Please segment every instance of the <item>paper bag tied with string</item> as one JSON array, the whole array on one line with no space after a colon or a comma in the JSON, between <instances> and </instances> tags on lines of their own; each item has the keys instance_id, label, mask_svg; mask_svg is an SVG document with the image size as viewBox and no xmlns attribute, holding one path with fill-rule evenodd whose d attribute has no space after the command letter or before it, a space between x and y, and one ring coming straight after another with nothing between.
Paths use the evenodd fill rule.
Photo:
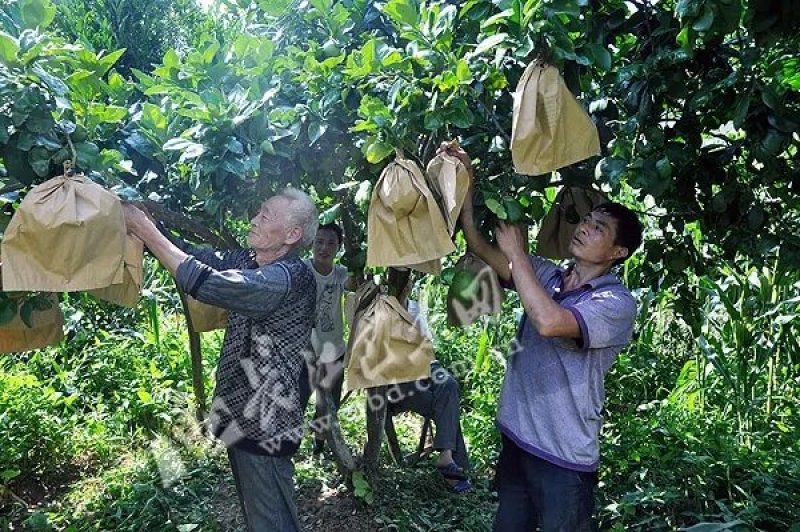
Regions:
<instances>
[{"instance_id":1,"label":"paper bag tied with string","mask_svg":"<svg viewBox=\"0 0 800 532\"><path fill-rule=\"evenodd\" d=\"M557 259L562 259L571 257L569 250L570 243L576 229L583 217L599 205L609 201L602 192L592 189L565 186L558 192L553 205L543 220L537 238L537 255Z\"/></svg>"},{"instance_id":2,"label":"paper bag tied with string","mask_svg":"<svg viewBox=\"0 0 800 532\"><path fill-rule=\"evenodd\" d=\"M534 62L527 67L518 83L514 97L511 146L513 163L517 173L528 175L544 174L600 154L600 144L597 129L588 114L571 93L555 67Z\"/></svg>"},{"instance_id":3,"label":"paper bag tied with string","mask_svg":"<svg viewBox=\"0 0 800 532\"><path fill-rule=\"evenodd\" d=\"M436 198L448 227L448 232L451 237L454 233L457 221L463 205L468 188L470 179L469 174L463 163L457 158L444 152L436 155L427 166L426 171L431 190Z\"/></svg>"},{"instance_id":4,"label":"paper bag tied with string","mask_svg":"<svg viewBox=\"0 0 800 532\"><path fill-rule=\"evenodd\" d=\"M438 273L442 270L439 259L455 250L449 235L447 225L419 167L413 162L399 156L385 168L378 181L373 192L368 213L368 233L367 266L395 266L410 267L428 273Z\"/></svg>"},{"instance_id":5,"label":"paper bag tied with string","mask_svg":"<svg viewBox=\"0 0 800 532\"><path fill-rule=\"evenodd\" d=\"M455 265L456 271L448 291L446 300L448 324L452 326L469 326L481 316L500 313L504 296L504 292L496 272L487 264L472 252L467 252Z\"/></svg>"},{"instance_id":6,"label":"paper bag tied with string","mask_svg":"<svg viewBox=\"0 0 800 532\"><path fill-rule=\"evenodd\" d=\"M206 332L218 329L226 329L228 322L228 311L223 308L203 303L188 295L187 296L187 305L194 332Z\"/></svg>"},{"instance_id":7,"label":"paper bag tied with string","mask_svg":"<svg viewBox=\"0 0 800 532\"><path fill-rule=\"evenodd\" d=\"M352 346L345 376L345 390L352 390L413 381L418 379L430 377L430 364L433 359L433 347L431 342L415 325L414 320L394 296L378 295L373 302L361 316L353 333L355 337Z\"/></svg>"},{"instance_id":8,"label":"paper bag tied with string","mask_svg":"<svg viewBox=\"0 0 800 532\"><path fill-rule=\"evenodd\" d=\"M6 353L21 352L38 349L57 344L62 340L64 319L56 294L41 294L34 300L24 303L22 294L0 294L0 307L9 311L13 310L14 314L10 321L0 324L0 352ZM23 307L26 312L30 312L27 324L22 316ZM0 280L0 290L4 287Z\"/></svg>"},{"instance_id":9,"label":"paper bag tied with string","mask_svg":"<svg viewBox=\"0 0 800 532\"><path fill-rule=\"evenodd\" d=\"M143 242L135 236L127 235L124 258L125 269L123 282L112 286L90 291L91 295L100 299L131 308L136 307L140 298L143 281Z\"/></svg>"},{"instance_id":10,"label":"paper bag tied with string","mask_svg":"<svg viewBox=\"0 0 800 532\"><path fill-rule=\"evenodd\" d=\"M1 253L4 259L4 288L10 291L38 291L57 292L90 290L123 283L125 268L124 258L126 229L119 198L81 175L64 175L49 180L31 189L16 211L4 234Z\"/></svg>"}]
</instances>

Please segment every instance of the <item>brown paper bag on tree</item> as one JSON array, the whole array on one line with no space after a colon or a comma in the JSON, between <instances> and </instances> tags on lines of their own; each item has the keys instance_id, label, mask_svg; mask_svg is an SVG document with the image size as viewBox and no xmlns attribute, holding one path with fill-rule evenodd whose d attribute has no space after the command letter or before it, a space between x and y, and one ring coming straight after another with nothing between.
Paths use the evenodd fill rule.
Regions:
<instances>
[{"instance_id":1,"label":"brown paper bag on tree","mask_svg":"<svg viewBox=\"0 0 800 532\"><path fill-rule=\"evenodd\" d=\"M453 235L469 185L469 174L463 163L457 158L444 152L436 155L428 164L426 170L430 188L436 198L448 227L449 236Z\"/></svg>"},{"instance_id":2,"label":"brown paper bag on tree","mask_svg":"<svg viewBox=\"0 0 800 532\"><path fill-rule=\"evenodd\" d=\"M125 269L123 283L100 289L90 291L90 294L100 299L124 306L134 308L138 303L141 293L141 289L143 282L143 242L135 236L127 235L124 259Z\"/></svg>"},{"instance_id":3,"label":"brown paper bag on tree","mask_svg":"<svg viewBox=\"0 0 800 532\"><path fill-rule=\"evenodd\" d=\"M37 349L57 344L62 340L64 319L56 294L41 294L25 302L24 294L0 293L0 320L4 321L0 326L0 353L22 352ZM23 319L22 315L28 315L27 319L28 323ZM0 280L0 290L4 287ZM5 321L10 316L10 320Z\"/></svg>"},{"instance_id":4,"label":"brown paper bag on tree","mask_svg":"<svg viewBox=\"0 0 800 532\"><path fill-rule=\"evenodd\" d=\"M400 266L420 269L421 263L425 263L426 273L442 271L438 259L456 250L449 236L447 225L421 171L415 163L399 156L385 168L378 181L373 192L368 213L368 237L367 266Z\"/></svg>"},{"instance_id":5,"label":"brown paper bag on tree","mask_svg":"<svg viewBox=\"0 0 800 532\"><path fill-rule=\"evenodd\" d=\"M455 265L456 272L449 288L446 299L448 324L452 326L469 326L481 316L496 314L501 310L504 294L499 278L492 268L472 252L467 252Z\"/></svg>"},{"instance_id":6,"label":"brown paper bag on tree","mask_svg":"<svg viewBox=\"0 0 800 532\"><path fill-rule=\"evenodd\" d=\"M569 245L571 240L578 225L585 215L598 206L609 201L602 192L592 189L564 186L557 195L553 205L543 220L537 238L537 255L556 259L570 258Z\"/></svg>"},{"instance_id":7,"label":"brown paper bag on tree","mask_svg":"<svg viewBox=\"0 0 800 532\"><path fill-rule=\"evenodd\" d=\"M528 65L517 86L514 97L511 147L514 166L517 173L529 175L545 174L599 154L600 144L597 129L586 111L570 92L556 68L535 62Z\"/></svg>"},{"instance_id":8,"label":"brown paper bag on tree","mask_svg":"<svg viewBox=\"0 0 800 532\"><path fill-rule=\"evenodd\" d=\"M418 379L430 377L430 364L433 359L433 346L415 324L414 320L394 296L378 295L357 321L355 330L350 334L354 336L345 375L345 390L352 390L413 381Z\"/></svg>"},{"instance_id":9,"label":"brown paper bag on tree","mask_svg":"<svg viewBox=\"0 0 800 532\"><path fill-rule=\"evenodd\" d=\"M80 174L53 178L35 187L26 195L5 231L1 251L4 261L4 289L11 291L38 291L57 292L90 290L123 283L124 277L125 224L119 198Z\"/></svg>"},{"instance_id":10,"label":"brown paper bag on tree","mask_svg":"<svg viewBox=\"0 0 800 532\"><path fill-rule=\"evenodd\" d=\"M192 323L192 327L195 332L206 332L218 329L226 329L228 322L228 312L226 309L201 302L192 297L187 295L187 301L190 318Z\"/></svg>"}]
</instances>

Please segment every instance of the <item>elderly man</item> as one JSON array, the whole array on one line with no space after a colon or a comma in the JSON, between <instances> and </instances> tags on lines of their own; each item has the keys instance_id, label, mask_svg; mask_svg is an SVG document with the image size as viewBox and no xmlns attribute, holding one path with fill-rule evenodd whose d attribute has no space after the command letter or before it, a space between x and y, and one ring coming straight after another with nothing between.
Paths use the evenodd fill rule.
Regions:
<instances>
[{"instance_id":1,"label":"elderly man","mask_svg":"<svg viewBox=\"0 0 800 532\"><path fill-rule=\"evenodd\" d=\"M294 189L287 189L265 201L251 223L248 241L251 249L221 251L195 250L165 237L143 212L129 204L124 207L128 230L140 238L176 279L182 289L200 301L229 309L229 321L217 370L216 387L210 417L212 432L225 443L241 504L249 531L296 531L300 529L294 497L293 466L290 458L298 448L303 430L303 413L309 394L305 359L314 322L316 289L314 275L298 255L298 250L313 241L318 225L316 207L307 195Z\"/></svg>"},{"instance_id":2,"label":"elderly man","mask_svg":"<svg viewBox=\"0 0 800 532\"><path fill-rule=\"evenodd\" d=\"M499 507L494 526L495 532L533 530L574 532L592 530L593 496L599 460L599 443L604 397L604 377L619 353L631 340L636 312L636 301L610 269L628 258L642 242L642 225L633 212L618 203L606 203L589 212L577 227L569 247L574 260L565 269L546 259L526 254L526 237L515 227L500 224L496 233L499 249L489 244L477 230L473 220L471 187L460 217L469 247L497 272L498 276L518 292L525 311L507 367L501 395L497 423L502 435L503 445L497 468ZM444 144L441 149L460 158L472 174L470 157L462 150Z\"/></svg>"}]
</instances>

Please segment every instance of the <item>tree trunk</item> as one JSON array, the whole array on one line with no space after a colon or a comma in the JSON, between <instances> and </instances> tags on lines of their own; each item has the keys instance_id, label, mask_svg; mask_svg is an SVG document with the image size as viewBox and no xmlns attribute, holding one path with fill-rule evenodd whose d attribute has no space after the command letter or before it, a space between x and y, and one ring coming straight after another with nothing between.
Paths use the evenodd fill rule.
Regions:
<instances>
[{"instance_id":1,"label":"tree trunk","mask_svg":"<svg viewBox=\"0 0 800 532\"><path fill-rule=\"evenodd\" d=\"M188 307L187 296L175 283L181 301L184 315L186 320L191 360L192 372L192 385L196 404L195 417L202 427L207 416L206 405L206 397L204 385L202 354L201 349L200 334L194 330Z\"/></svg>"},{"instance_id":2,"label":"tree trunk","mask_svg":"<svg viewBox=\"0 0 800 532\"><path fill-rule=\"evenodd\" d=\"M327 426L325 432L326 440L332 452L339 471L346 479L349 485L352 474L357 468L355 459L342 434L341 428L338 418L338 412L333 400L331 391L323 388L321 394L327 417Z\"/></svg>"},{"instance_id":3,"label":"tree trunk","mask_svg":"<svg viewBox=\"0 0 800 532\"><path fill-rule=\"evenodd\" d=\"M364 449L364 469L370 473L374 473L377 469L379 465L380 451L382 444L385 423L387 403L387 386L378 386L367 390L366 412L367 438Z\"/></svg>"}]
</instances>

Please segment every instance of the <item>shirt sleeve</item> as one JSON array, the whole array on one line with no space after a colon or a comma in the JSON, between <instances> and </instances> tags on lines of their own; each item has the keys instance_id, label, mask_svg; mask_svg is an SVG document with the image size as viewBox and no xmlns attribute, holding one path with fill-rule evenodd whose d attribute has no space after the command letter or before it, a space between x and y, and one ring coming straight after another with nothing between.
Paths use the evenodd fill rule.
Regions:
<instances>
[{"instance_id":1,"label":"shirt sleeve","mask_svg":"<svg viewBox=\"0 0 800 532\"><path fill-rule=\"evenodd\" d=\"M349 276L347 268L341 265L336 265L337 277L337 283L343 287L344 287L347 282Z\"/></svg>"},{"instance_id":2,"label":"shirt sleeve","mask_svg":"<svg viewBox=\"0 0 800 532\"><path fill-rule=\"evenodd\" d=\"M548 259L534 255L529 255L529 261L539 282L544 284L544 279L548 272L552 272L553 269L559 267L554 263ZM517 290L512 277L507 281L500 279L500 283L503 288L516 291Z\"/></svg>"},{"instance_id":3,"label":"shirt sleeve","mask_svg":"<svg viewBox=\"0 0 800 532\"><path fill-rule=\"evenodd\" d=\"M255 319L260 319L266 317L282 305L290 289L290 279L288 270L279 262L256 269L235 269L217 270L193 257L189 257L178 266L176 277L180 288L199 301L222 307Z\"/></svg>"},{"instance_id":4,"label":"shirt sleeve","mask_svg":"<svg viewBox=\"0 0 800 532\"><path fill-rule=\"evenodd\" d=\"M582 337L578 344L582 349L592 349L626 345L631 339L637 311L636 302L630 293L623 289L619 290L608 289L593 293L590 298L572 305L565 306L575 317L579 325Z\"/></svg>"}]
</instances>

